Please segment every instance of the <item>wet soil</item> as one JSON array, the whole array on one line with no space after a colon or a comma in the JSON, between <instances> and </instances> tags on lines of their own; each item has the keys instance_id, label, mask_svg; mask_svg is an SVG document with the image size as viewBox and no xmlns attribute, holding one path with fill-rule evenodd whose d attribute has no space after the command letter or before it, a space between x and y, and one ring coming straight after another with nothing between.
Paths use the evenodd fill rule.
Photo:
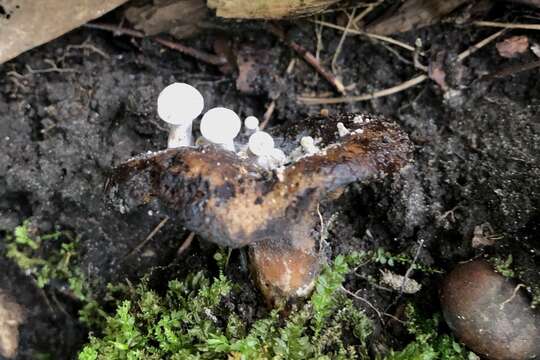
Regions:
<instances>
[{"instance_id":1,"label":"wet soil","mask_svg":"<svg viewBox=\"0 0 540 360\"><path fill-rule=\"evenodd\" d=\"M65 228L81 236L81 268L99 297L108 282L134 281L151 272L157 284L212 262L213 246L198 240L181 259L174 256L187 234L181 223L169 220L147 245L133 255L127 256L164 218L143 208L122 215L106 204L103 194L104 184L112 168L136 154L165 148L167 133L156 114L155 103L160 89L174 81L191 83L203 93L207 109L216 106L230 107L243 116L262 116L271 98L276 98L276 107L268 132L286 137L288 129L307 134L318 131L305 119L311 114L318 114L323 107L300 104L295 96L319 94L333 90L305 63L298 59L290 73L285 72L295 54L256 23L228 24L221 30L209 31L185 43L211 52L216 39L226 37L231 49L252 48L242 53L264 53L266 69L257 81L254 92L238 91L235 72L224 74L217 68L164 48L149 40L136 40L90 29L79 29L0 66L0 254L4 254L2 238L27 218L43 233ZM325 106L331 113L360 112L384 115L404 128L415 145L415 162L381 184L357 184L348 188L338 201L322 206L323 219L332 219L328 240L332 254L381 248L414 256L421 241L418 263L445 271L458 262L481 254L470 246L475 227L489 222L494 233L503 236L486 253L504 258L512 254L522 281L538 287L540 263L540 75L538 69L500 77L489 76L504 68L538 60L531 52L512 60L500 57L492 43L478 51L457 66L453 60L456 55L497 30L445 24L417 30L396 37L411 44L419 37L424 45L425 63L442 55L452 97L431 80L394 95L365 102ZM51 288L44 292L2 255L0 259L0 287L32 312L22 329L19 358L33 358L38 353L49 353L55 358L70 358L86 338L86 332L76 321L76 305L61 297L51 305ZM381 44L357 37L346 38L336 68L345 85L356 84L351 93L364 93L393 86L411 78L419 73L409 61L410 54L399 50L399 56ZM397 294L379 290L360 277L351 277L346 284L379 307L394 313L405 300L413 300L434 311L438 310L437 289L441 275L418 273L412 276L425 287L419 294L396 298ZM262 299L249 283L243 252L235 251L231 258L231 273L245 289L244 299L238 299L249 321L265 311ZM306 21L288 25L290 37L316 53L314 25ZM341 35L330 29L323 30L320 56L328 67ZM400 332L380 328L374 342L398 347ZM85 41L100 49L103 53L70 47ZM528 35L530 41L540 43L540 34L515 31L511 33ZM41 71L51 67L45 60L53 60L62 71ZM378 277L378 266L364 271Z\"/></svg>"}]
</instances>

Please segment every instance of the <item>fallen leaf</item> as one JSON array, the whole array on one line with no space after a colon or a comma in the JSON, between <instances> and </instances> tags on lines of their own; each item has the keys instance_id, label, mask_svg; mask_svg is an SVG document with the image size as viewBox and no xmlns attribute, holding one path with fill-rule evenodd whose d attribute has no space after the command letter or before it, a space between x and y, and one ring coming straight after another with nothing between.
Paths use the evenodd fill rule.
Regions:
<instances>
[{"instance_id":1,"label":"fallen leaf","mask_svg":"<svg viewBox=\"0 0 540 360\"><path fill-rule=\"evenodd\" d=\"M506 39L496 44L497 50L500 56L507 58L512 58L517 56L527 51L529 46L529 41L527 36L513 36Z\"/></svg>"}]
</instances>

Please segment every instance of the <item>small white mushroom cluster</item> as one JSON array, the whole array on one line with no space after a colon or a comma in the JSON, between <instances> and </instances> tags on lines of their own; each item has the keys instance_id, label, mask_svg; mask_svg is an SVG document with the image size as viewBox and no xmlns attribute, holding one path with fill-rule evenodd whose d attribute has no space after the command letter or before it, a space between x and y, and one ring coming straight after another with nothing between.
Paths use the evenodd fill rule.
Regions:
<instances>
[{"instance_id":1,"label":"small white mushroom cluster","mask_svg":"<svg viewBox=\"0 0 540 360\"><path fill-rule=\"evenodd\" d=\"M192 132L193 122L202 114L204 107L204 99L200 92L191 85L184 83L173 83L164 88L158 96L157 105L158 116L169 125L168 148L174 148L195 145ZM215 107L204 113L200 122L200 131L204 142L216 144L226 150L236 152L236 148L234 140L240 132L242 123L240 117L232 110L222 107ZM264 169L271 170L281 167L289 160L282 150L276 148L274 140L270 134L259 129L259 120L254 116L249 116L244 120L245 134L249 136L247 147L247 155L255 159L256 163ZM300 143L305 156L313 155L319 152L319 148L315 144L314 139L308 136L302 138ZM347 131L341 123L338 127L340 135L344 135Z\"/></svg>"}]
</instances>

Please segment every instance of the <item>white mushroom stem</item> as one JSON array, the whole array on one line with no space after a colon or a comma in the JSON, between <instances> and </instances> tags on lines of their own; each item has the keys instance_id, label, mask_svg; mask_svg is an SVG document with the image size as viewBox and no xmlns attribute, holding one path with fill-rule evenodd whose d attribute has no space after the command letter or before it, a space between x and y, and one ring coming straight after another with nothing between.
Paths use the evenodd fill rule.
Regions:
<instances>
[{"instance_id":1,"label":"white mushroom stem","mask_svg":"<svg viewBox=\"0 0 540 360\"><path fill-rule=\"evenodd\" d=\"M187 146L194 146L192 131L192 122L188 126L180 125L169 125L170 129L169 128L168 143L168 148L175 148Z\"/></svg>"},{"instance_id":2,"label":"white mushroom stem","mask_svg":"<svg viewBox=\"0 0 540 360\"><path fill-rule=\"evenodd\" d=\"M173 83L163 89L158 97L157 104L157 109L158 115L161 119L169 124L170 130L168 140L168 148L172 148L184 146L193 146L192 125L193 120L199 116L204 107L204 100L199 91L189 84L181 83Z\"/></svg>"},{"instance_id":3,"label":"white mushroom stem","mask_svg":"<svg viewBox=\"0 0 540 360\"><path fill-rule=\"evenodd\" d=\"M244 126L246 130L246 134L250 135L258 131L259 129L259 120L254 116L248 116L244 121Z\"/></svg>"},{"instance_id":4,"label":"white mushroom stem","mask_svg":"<svg viewBox=\"0 0 540 360\"><path fill-rule=\"evenodd\" d=\"M337 124L337 128L339 136L341 137L345 136L350 133L350 130L347 129L342 122L338 122Z\"/></svg>"},{"instance_id":5,"label":"white mushroom stem","mask_svg":"<svg viewBox=\"0 0 540 360\"><path fill-rule=\"evenodd\" d=\"M313 138L310 136L306 136L301 139L300 143L303 149L306 154L311 155L315 154L320 151L319 150L319 149L316 145L315 147L315 142Z\"/></svg>"},{"instance_id":6,"label":"white mushroom stem","mask_svg":"<svg viewBox=\"0 0 540 360\"><path fill-rule=\"evenodd\" d=\"M226 150L235 151L234 139L239 133L241 126L241 120L235 112L229 109L221 107L217 107L212 109L205 113L201 121L200 129L203 137L209 142L220 145Z\"/></svg>"}]
</instances>

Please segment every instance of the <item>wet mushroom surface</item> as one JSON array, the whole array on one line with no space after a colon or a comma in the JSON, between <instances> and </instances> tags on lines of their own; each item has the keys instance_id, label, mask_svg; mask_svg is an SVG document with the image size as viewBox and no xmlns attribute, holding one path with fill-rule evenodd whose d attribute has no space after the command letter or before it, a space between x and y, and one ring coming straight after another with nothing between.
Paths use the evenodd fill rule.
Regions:
<instances>
[{"instance_id":1,"label":"wet mushroom surface","mask_svg":"<svg viewBox=\"0 0 540 360\"><path fill-rule=\"evenodd\" d=\"M316 208L322 198L343 190L345 186L353 182L370 183L397 172L412 161L412 147L407 135L396 125L382 118L350 114L325 118L327 129L336 129L327 133L320 143L321 151L312 155L305 155L287 165L268 172L258 166L249 159L243 159L233 152L211 145L196 147L182 147L144 155L128 161L116 168L107 186L111 196L111 203L122 212L127 212L136 204L143 205L155 198L177 213L184 226L209 241L223 246L238 247L249 245L252 264L258 284L269 302L309 295L320 267L319 244L314 235L314 229L317 221ZM344 122L349 126L351 132L342 136L337 135L337 124Z\"/></svg>"}]
</instances>

